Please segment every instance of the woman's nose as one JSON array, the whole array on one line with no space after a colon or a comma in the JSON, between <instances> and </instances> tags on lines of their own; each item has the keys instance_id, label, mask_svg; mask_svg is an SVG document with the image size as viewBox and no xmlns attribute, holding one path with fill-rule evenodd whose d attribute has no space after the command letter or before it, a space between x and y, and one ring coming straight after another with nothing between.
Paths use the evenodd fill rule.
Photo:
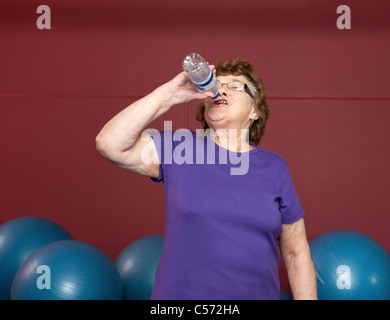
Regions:
<instances>
[{"instance_id":1,"label":"woman's nose","mask_svg":"<svg viewBox=\"0 0 390 320\"><path fill-rule=\"evenodd\" d=\"M225 87L227 86L222 86L224 85L220 86L219 85L218 91L221 96L224 95L226 96L228 92L227 88Z\"/></svg>"}]
</instances>

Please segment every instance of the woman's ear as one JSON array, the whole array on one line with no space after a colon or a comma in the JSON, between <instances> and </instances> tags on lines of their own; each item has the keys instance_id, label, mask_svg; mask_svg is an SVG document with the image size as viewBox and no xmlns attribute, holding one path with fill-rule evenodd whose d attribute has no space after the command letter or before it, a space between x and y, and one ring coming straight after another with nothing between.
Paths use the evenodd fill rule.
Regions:
<instances>
[{"instance_id":1,"label":"woman's ear","mask_svg":"<svg viewBox=\"0 0 390 320\"><path fill-rule=\"evenodd\" d=\"M254 121L258 119L260 116L255 112L257 111L252 111L252 113L250 115L250 120Z\"/></svg>"}]
</instances>

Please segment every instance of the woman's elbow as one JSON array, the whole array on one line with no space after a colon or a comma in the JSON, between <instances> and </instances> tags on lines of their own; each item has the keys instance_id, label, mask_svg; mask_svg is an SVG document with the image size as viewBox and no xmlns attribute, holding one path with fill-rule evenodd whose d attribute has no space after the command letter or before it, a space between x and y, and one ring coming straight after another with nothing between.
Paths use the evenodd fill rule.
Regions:
<instances>
[{"instance_id":1,"label":"woman's elbow","mask_svg":"<svg viewBox=\"0 0 390 320\"><path fill-rule=\"evenodd\" d=\"M311 256L309 244L303 243L302 244L283 248L282 253L284 261L288 264L293 261L299 261L312 262L311 260Z\"/></svg>"},{"instance_id":2,"label":"woman's elbow","mask_svg":"<svg viewBox=\"0 0 390 320\"><path fill-rule=\"evenodd\" d=\"M101 155L106 159L110 157L110 144L100 131L100 133L95 137L95 144L96 148L100 155Z\"/></svg>"}]
</instances>

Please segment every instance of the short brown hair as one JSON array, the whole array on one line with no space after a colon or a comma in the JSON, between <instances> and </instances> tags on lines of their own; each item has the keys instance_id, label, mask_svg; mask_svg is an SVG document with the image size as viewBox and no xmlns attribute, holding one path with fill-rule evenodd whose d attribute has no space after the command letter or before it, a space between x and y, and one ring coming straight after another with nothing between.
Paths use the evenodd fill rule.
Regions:
<instances>
[{"instance_id":1,"label":"short brown hair","mask_svg":"<svg viewBox=\"0 0 390 320\"><path fill-rule=\"evenodd\" d=\"M255 110L259 116L259 118L253 122L249 130L249 140L250 144L258 145L265 132L265 126L270 113L266 100L266 91L262 81L253 68L252 64L240 58L236 58L228 61L219 61L216 66L216 75L241 75L246 77L250 83L250 88L255 98ZM197 110L196 119L201 122L204 130L208 129L209 127L204 116L205 108L205 104L203 100L198 106Z\"/></svg>"}]
</instances>

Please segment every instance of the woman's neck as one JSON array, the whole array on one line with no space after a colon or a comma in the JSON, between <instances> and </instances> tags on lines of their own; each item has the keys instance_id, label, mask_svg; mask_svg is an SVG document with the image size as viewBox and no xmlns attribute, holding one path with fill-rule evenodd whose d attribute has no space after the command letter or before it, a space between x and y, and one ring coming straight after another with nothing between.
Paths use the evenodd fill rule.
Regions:
<instances>
[{"instance_id":1,"label":"woman's neck","mask_svg":"<svg viewBox=\"0 0 390 320\"><path fill-rule=\"evenodd\" d=\"M251 150L254 148L249 143L249 129L231 129L227 130L223 129L219 129L215 131L210 128L210 136L216 144L230 151L237 152L246 152Z\"/></svg>"}]
</instances>

